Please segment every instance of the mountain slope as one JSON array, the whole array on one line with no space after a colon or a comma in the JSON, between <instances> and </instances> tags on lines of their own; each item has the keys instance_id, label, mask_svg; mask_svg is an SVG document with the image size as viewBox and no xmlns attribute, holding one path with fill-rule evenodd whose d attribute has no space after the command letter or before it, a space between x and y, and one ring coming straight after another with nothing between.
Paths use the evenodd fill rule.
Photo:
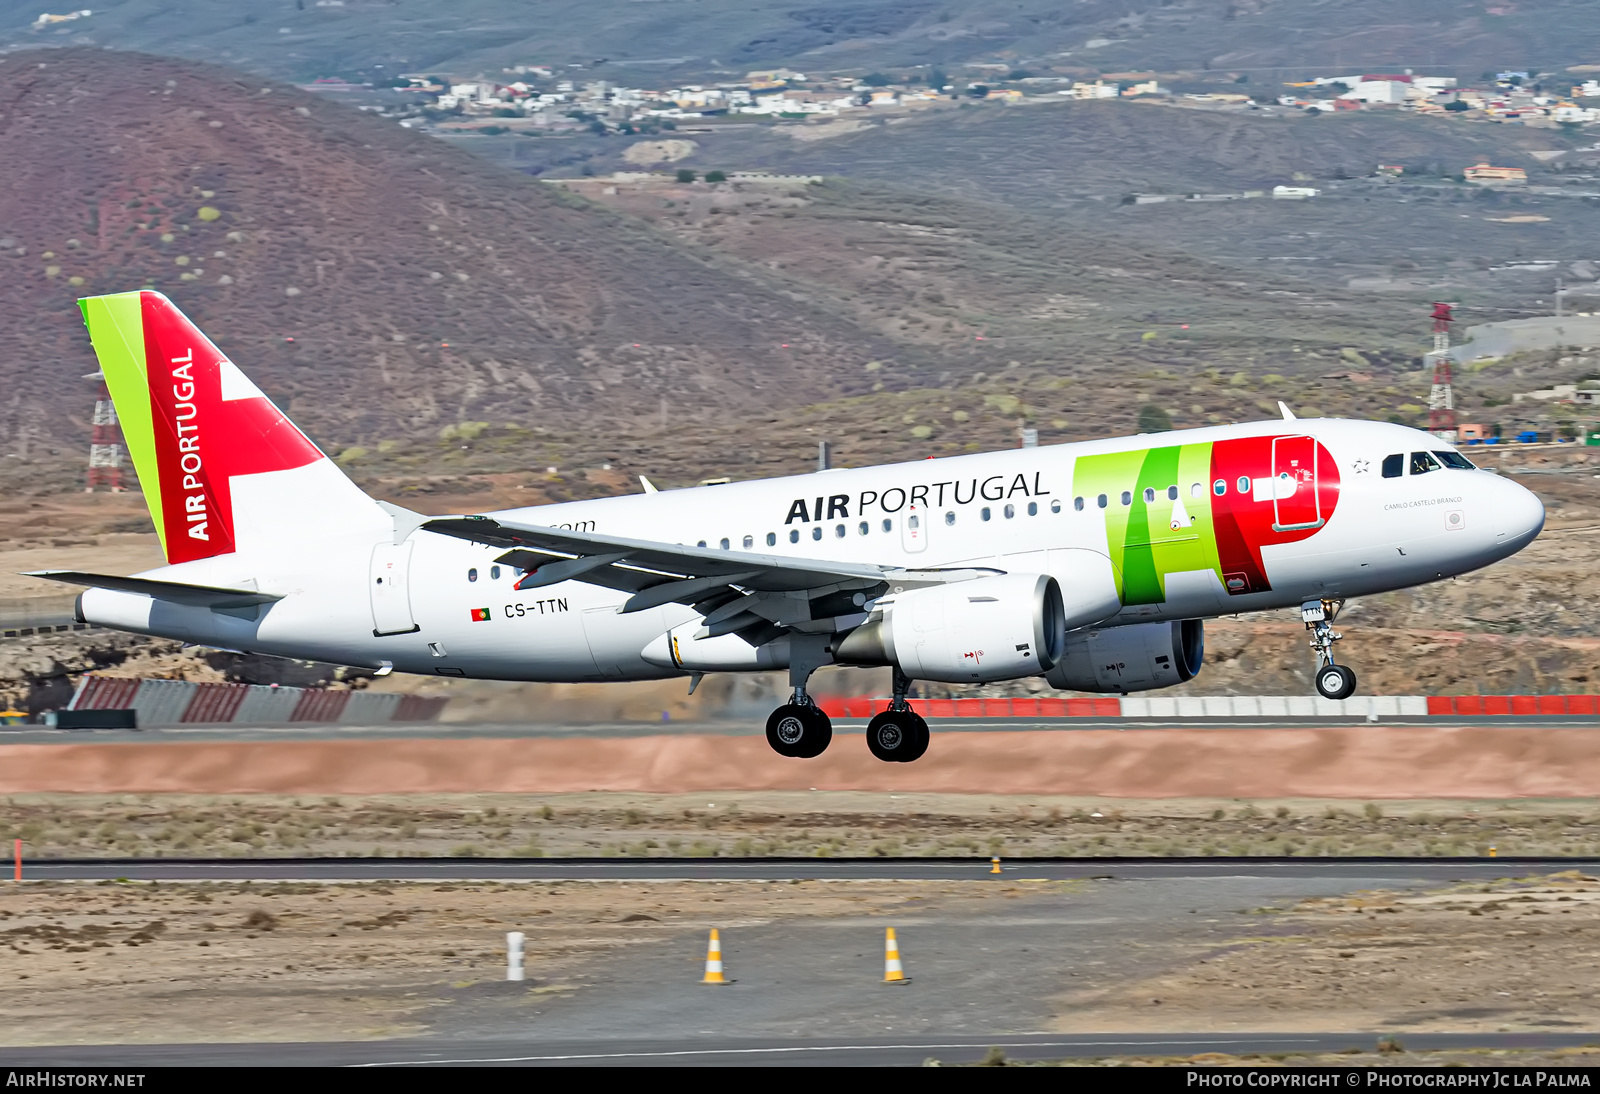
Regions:
<instances>
[{"instance_id":1,"label":"mountain slope","mask_svg":"<svg viewBox=\"0 0 1600 1094\"><path fill-rule=\"evenodd\" d=\"M331 444L369 443L477 420L529 428L584 422L625 429L642 414L658 419L663 402L690 423L730 410L801 404L850 392L833 379L840 363L893 354L894 347L827 312L696 259L648 228L386 121L273 84L211 67L135 54L69 49L0 58L0 153L9 181L0 198L0 319L12 334L0 352L0 427L23 451L84 428L93 360L74 301L79 296L153 286L167 293L267 390L290 396L294 416Z\"/></svg>"},{"instance_id":2,"label":"mountain slope","mask_svg":"<svg viewBox=\"0 0 1600 1094\"><path fill-rule=\"evenodd\" d=\"M248 70L297 80L336 73L378 75L435 69L464 74L530 63L583 67L591 79L743 70L783 64L803 69L865 68L986 61L1068 64L1109 71L1132 68L1238 71L1376 70L1403 67L1475 77L1484 69L1558 67L1600 61L1600 27L1591 0L1060 0L653 0L540 0L539 4L489 0L181 0L102 0L89 18L34 29L37 6L15 5L0 15L0 49L65 43L107 45L224 61Z\"/></svg>"}]
</instances>

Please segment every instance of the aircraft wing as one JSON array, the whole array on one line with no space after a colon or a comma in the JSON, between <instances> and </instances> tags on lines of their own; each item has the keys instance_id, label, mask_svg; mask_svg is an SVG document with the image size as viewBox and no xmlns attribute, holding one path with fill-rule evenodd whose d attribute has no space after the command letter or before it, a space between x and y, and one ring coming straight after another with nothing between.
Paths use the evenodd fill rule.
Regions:
<instances>
[{"instance_id":1,"label":"aircraft wing","mask_svg":"<svg viewBox=\"0 0 1600 1094\"><path fill-rule=\"evenodd\" d=\"M621 610L626 613L673 602L690 604L705 612L748 594L805 594L812 598L843 590L867 590L886 583L897 568L865 564L798 559L749 552L713 549L507 522L480 516L437 518L421 525L427 531L508 549L497 560L532 572L516 586L520 589L536 588L571 579L634 593Z\"/></svg>"},{"instance_id":2,"label":"aircraft wing","mask_svg":"<svg viewBox=\"0 0 1600 1094\"><path fill-rule=\"evenodd\" d=\"M146 595L187 605L212 608L236 608L267 604L283 599L282 595L261 592L253 590L198 585L161 580L71 571L47 571L26 572L23 576L31 576L78 585Z\"/></svg>"}]
</instances>

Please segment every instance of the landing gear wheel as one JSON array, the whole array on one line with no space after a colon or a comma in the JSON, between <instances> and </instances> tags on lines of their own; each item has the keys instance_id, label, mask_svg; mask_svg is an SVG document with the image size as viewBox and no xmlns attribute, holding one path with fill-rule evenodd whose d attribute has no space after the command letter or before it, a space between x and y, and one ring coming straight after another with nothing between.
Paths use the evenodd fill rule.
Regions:
<instances>
[{"instance_id":1,"label":"landing gear wheel","mask_svg":"<svg viewBox=\"0 0 1600 1094\"><path fill-rule=\"evenodd\" d=\"M780 707L770 715L766 725L766 735L770 746L781 755L797 758L812 758L824 752L831 742L832 732L831 721L826 714L815 706L790 703Z\"/></svg>"},{"instance_id":2,"label":"landing gear wheel","mask_svg":"<svg viewBox=\"0 0 1600 1094\"><path fill-rule=\"evenodd\" d=\"M926 722L911 710L890 710L879 713L871 721L865 733L869 749L877 759L887 762L910 762L920 757L928 747L930 735Z\"/></svg>"},{"instance_id":3,"label":"landing gear wheel","mask_svg":"<svg viewBox=\"0 0 1600 1094\"><path fill-rule=\"evenodd\" d=\"M1315 682L1318 691L1324 698L1340 700L1345 699L1354 693L1357 685L1356 674L1349 667L1338 665L1326 665L1318 671Z\"/></svg>"}]
</instances>

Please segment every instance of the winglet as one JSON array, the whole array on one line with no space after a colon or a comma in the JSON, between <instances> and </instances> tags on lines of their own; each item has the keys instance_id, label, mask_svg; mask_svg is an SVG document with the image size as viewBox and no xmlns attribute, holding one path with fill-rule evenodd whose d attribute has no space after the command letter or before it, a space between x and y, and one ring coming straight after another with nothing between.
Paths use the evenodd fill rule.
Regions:
<instances>
[{"instance_id":1,"label":"winglet","mask_svg":"<svg viewBox=\"0 0 1600 1094\"><path fill-rule=\"evenodd\" d=\"M646 477L640 474L639 481L645 494L653 494L658 492L658 488Z\"/></svg>"},{"instance_id":2,"label":"winglet","mask_svg":"<svg viewBox=\"0 0 1600 1094\"><path fill-rule=\"evenodd\" d=\"M1278 406L1284 420L1297 420L1297 416L1294 413L1284 401L1278 400Z\"/></svg>"}]
</instances>

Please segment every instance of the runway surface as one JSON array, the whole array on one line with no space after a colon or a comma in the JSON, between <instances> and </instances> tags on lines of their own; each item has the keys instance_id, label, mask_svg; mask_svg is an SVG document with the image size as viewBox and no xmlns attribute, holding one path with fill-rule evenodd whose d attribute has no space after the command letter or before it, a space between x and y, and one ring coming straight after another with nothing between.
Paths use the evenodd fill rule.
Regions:
<instances>
[{"instance_id":1,"label":"runway surface","mask_svg":"<svg viewBox=\"0 0 1600 1094\"><path fill-rule=\"evenodd\" d=\"M1002 862L1002 874L993 875L991 859L769 859L490 859L313 858L303 859L97 859L24 861L25 880L89 881L112 880L181 882L222 881L367 881L732 880L850 879L863 880L1104 879L1133 880L1258 878L1291 880L1444 881L1505 878L1572 870L1600 872L1600 860L1573 858L1282 858L1015 859Z\"/></svg>"},{"instance_id":2,"label":"runway surface","mask_svg":"<svg viewBox=\"0 0 1600 1094\"><path fill-rule=\"evenodd\" d=\"M194 724L134 730L54 729L42 726L0 726L0 744L87 743L151 743L155 742L431 739L626 738L672 734L740 737L764 735L764 712L747 717L695 722L536 723L390 723L375 725L301 723L273 726L237 726L229 724ZM1043 731L1064 732L1111 730L1342 728L1369 724L1363 716L1278 718L1057 718L929 718L934 733ZM1538 729L1570 728L1596 725L1596 717L1581 715L1399 716L1382 718L1383 725L1443 728L1469 726ZM840 719L833 720L835 734L864 734L866 719Z\"/></svg>"},{"instance_id":3,"label":"runway surface","mask_svg":"<svg viewBox=\"0 0 1600 1094\"><path fill-rule=\"evenodd\" d=\"M1055 1034L1000 1035L990 1038L915 1037L874 1039L735 1038L714 1041L594 1039L546 1041L526 1039L460 1041L406 1040L375 1042L154 1045L103 1045L0 1049L0 1067L319 1066L374 1067L489 1066L917 1066L932 1058L946 1064L979 1061L995 1046L1016 1060L1145 1056L1186 1057L1208 1052L1235 1055L1333 1052L1353 1048L1372 1049L1378 1033L1232 1033L1179 1035ZM1401 1039L1408 1051L1460 1048L1495 1049L1554 1049L1595 1043L1595 1033L1430 1034L1404 1034Z\"/></svg>"}]
</instances>

